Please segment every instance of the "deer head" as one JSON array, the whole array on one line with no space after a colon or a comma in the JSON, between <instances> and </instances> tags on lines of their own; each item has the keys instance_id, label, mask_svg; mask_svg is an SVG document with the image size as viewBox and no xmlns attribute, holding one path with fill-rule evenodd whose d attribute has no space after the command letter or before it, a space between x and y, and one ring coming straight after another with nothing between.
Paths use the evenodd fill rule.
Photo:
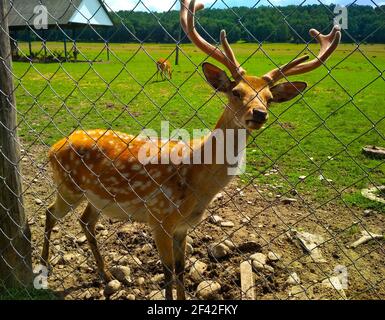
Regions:
<instances>
[{"instance_id":1,"label":"deer head","mask_svg":"<svg viewBox=\"0 0 385 320\"><path fill-rule=\"evenodd\" d=\"M279 103L289 101L303 92L308 85L304 82L292 82L276 83L280 80L289 76L307 73L321 66L335 50L340 42L341 36L340 28L336 25L328 35L324 35L314 29L310 29L310 35L316 39L321 47L318 56L310 62L308 54L296 59L280 67L269 72L261 77L249 76L238 61L227 39L225 30L221 31L220 37L223 50L207 42L197 31L195 25L195 13L204 8L203 4L198 3L194 0L181 0L180 18L182 27L189 38L199 49L226 67L231 74L232 80L227 76L226 72L216 66L209 63L203 63L203 71L207 80L214 89L227 95L229 100L230 118L234 117L241 126L249 130L260 129L268 119L268 109L271 103Z\"/></svg>"}]
</instances>

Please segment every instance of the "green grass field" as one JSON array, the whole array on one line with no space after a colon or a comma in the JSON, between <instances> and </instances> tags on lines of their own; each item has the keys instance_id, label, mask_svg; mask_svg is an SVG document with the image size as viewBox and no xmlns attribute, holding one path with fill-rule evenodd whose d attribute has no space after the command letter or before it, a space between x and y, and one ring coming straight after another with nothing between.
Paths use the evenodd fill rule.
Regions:
<instances>
[{"instance_id":1,"label":"green grass field","mask_svg":"<svg viewBox=\"0 0 385 320\"><path fill-rule=\"evenodd\" d=\"M385 45L361 45L360 49L364 55L352 45L342 44L327 64L332 70L329 77L327 69L322 67L310 74L290 78L308 82L309 88L301 99L272 107L269 123L264 130L255 133L248 150L248 172L242 179L247 182L254 178L256 184L282 185L281 194L287 192L294 186L300 193L318 201L320 205L342 193L344 201L354 206L384 208L364 200L358 193L361 188L375 184L385 184L385 167L383 161L368 158L361 153L362 146L370 144L384 146L385 124L385 85L384 76L379 74L385 70ZM207 58L192 46L184 44L179 66L174 66L174 76L171 82L156 82L154 60L171 55L173 62L175 46L146 44L141 47L137 44L111 44L112 53L111 62L106 62L106 54L100 44L79 44L79 49L87 59L102 58L104 62L86 63L40 64L14 63L14 67L20 135L27 147L33 144L51 144L76 129L111 128L130 133L139 133L143 127L159 130L161 121L170 120L171 126L190 130L214 126L222 110L222 103L219 97L211 98L214 92L204 81L199 65ZM267 44L260 48L255 44L238 44L233 46L238 57L250 74L262 75L274 67L273 61L280 65L293 58L305 49L304 45L282 44ZM279 168L279 174L263 175L272 167ZM49 50L61 49L61 43L49 43ZM320 181L319 177L321 173L332 182ZM318 45L311 45L311 51L318 52ZM308 176L302 183L298 176ZM34 51L40 44L34 43ZM22 48L26 51L27 46L22 44Z\"/></svg>"}]
</instances>

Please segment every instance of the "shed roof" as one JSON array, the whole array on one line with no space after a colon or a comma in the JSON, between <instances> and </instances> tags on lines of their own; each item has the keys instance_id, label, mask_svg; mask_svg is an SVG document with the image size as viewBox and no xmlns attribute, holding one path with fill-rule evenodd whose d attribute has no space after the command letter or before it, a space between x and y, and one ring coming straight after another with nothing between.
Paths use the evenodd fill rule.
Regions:
<instances>
[{"instance_id":1,"label":"shed roof","mask_svg":"<svg viewBox=\"0 0 385 320\"><path fill-rule=\"evenodd\" d=\"M33 27L35 18L38 16L39 12L35 9L42 5L47 8L48 16L48 25L56 25L58 24L62 26L73 24L86 24L106 26L112 26L113 23L107 10L102 1L98 0L27 0L11 0L10 2L8 19L10 28L21 28L29 25Z\"/></svg>"}]
</instances>

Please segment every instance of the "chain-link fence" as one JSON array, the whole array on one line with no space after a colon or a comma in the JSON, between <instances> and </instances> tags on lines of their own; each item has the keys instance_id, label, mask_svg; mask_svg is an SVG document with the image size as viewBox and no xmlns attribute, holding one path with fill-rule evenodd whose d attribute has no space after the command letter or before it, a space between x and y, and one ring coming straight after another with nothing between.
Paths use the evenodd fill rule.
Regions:
<instances>
[{"instance_id":1,"label":"chain-link fence","mask_svg":"<svg viewBox=\"0 0 385 320\"><path fill-rule=\"evenodd\" d=\"M295 99L281 104L269 103L288 100L288 88L275 87L265 78L248 78L231 81L207 62L218 64L219 48L209 54L191 43L181 27L191 26L191 20L179 25L180 1L45 1L2 1L1 41L1 173L0 242L2 298L131 299L162 299L170 288L173 270L179 298L183 287L188 299L381 299L385 298L384 239L384 135L385 131L384 92L385 49L382 38L385 25L384 5L373 1L334 6L319 1L291 2L285 8L276 1L209 1L206 9L191 15L192 5L188 10L205 42L216 44L221 29L225 28L237 58L227 65L235 79L244 68L251 75L260 76L305 54L320 67L306 75L291 77L285 68L278 69L281 78L293 82ZM163 135L156 143L156 159L163 153L169 154L183 137L201 129L225 128L238 132L249 125L245 153L246 170L235 177L228 176L228 164L140 164L140 148L148 139L149 133ZM326 63L315 40L320 33L306 34L312 26L326 35L337 22L342 26L342 42ZM196 138L199 151L206 141L202 130ZM188 159L196 148L188 143ZM225 53L230 56L226 40L222 37ZM308 88L300 87L298 80L306 80ZM251 100L241 96L254 90ZM269 121L264 113L268 104ZM247 111L255 118L247 120ZM219 91L226 91L230 101Z\"/></svg>"}]
</instances>

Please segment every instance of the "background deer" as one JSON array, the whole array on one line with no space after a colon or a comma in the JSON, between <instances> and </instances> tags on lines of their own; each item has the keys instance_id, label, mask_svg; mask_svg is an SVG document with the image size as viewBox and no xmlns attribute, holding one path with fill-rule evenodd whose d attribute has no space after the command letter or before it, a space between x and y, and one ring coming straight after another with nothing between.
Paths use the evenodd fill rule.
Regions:
<instances>
[{"instance_id":1,"label":"background deer","mask_svg":"<svg viewBox=\"0 0 385 320\"><path fill-rule=\"evenodd\" d=\"M49 152L49 157L57 190L57 200L47 209L45 235L42 256L42 263L47 264L49 260L49 241L52 229L57 221L84 201L89 202L80 221L96 260L99 272L106 281L111 280L110 272L106 269L98 248L95 236L95 226L101 214L117 219L147 222L151 228L164 269L166 299L172 299L173 274L176 273L177 295L178 299L185 299L184 278L186 237L188 230L201 220L207 206L216 194L228 184L232 177L228 175L229 163L197 164L149 164L143 165L138 159L138 152L146 141L126 134L103 130L77 131L54 145ZM322 65L339 44L341 34L338 27L334 27L330 34L324 35L313 29L309 32L320 44L321 48L317 57L310 61L308 56L298 58L283 66L273 70L261 77L248 76L236 58L227 40L225 31L220 32L223 51L205 41L196 30L194 20L196 11L202 9L203 5L187 0L182 0L180 14L182 27L192 42L202 51L216 60L228 69L233 79L229 78L224 71L209 63L203 63L203 71L209 84L217 91L226 95L229 100L215 128L220 130L233 129L236 135L246 128L248 136L254 130L261 128L268 119L268 107L273 103L289 101L302 93L308 85L303 82L287 82L275 84L283 78L311 71ZM197 145L193 144L189 156L196 152L203 154L208 142L215 160L216 146L212 136L208 136ZM158 153L168 152L176 142L171 141ZM160 148L163 142L157 141Z\"/></svg>"},{"instance_id":2,"label":"background deer","mask_svg":"<svg viewBox=\"0 0 385 320\"><path fill-rule=\"evenodd\" d=\"M157 69L156 76L157 74L157 79L159 78L159 74L161 75L161 79L163 80L167 79L167 78L171 80L172 78L172 66L170 62L166 59L160 58L156 63Z\"/></svg>"}]
</instances>

